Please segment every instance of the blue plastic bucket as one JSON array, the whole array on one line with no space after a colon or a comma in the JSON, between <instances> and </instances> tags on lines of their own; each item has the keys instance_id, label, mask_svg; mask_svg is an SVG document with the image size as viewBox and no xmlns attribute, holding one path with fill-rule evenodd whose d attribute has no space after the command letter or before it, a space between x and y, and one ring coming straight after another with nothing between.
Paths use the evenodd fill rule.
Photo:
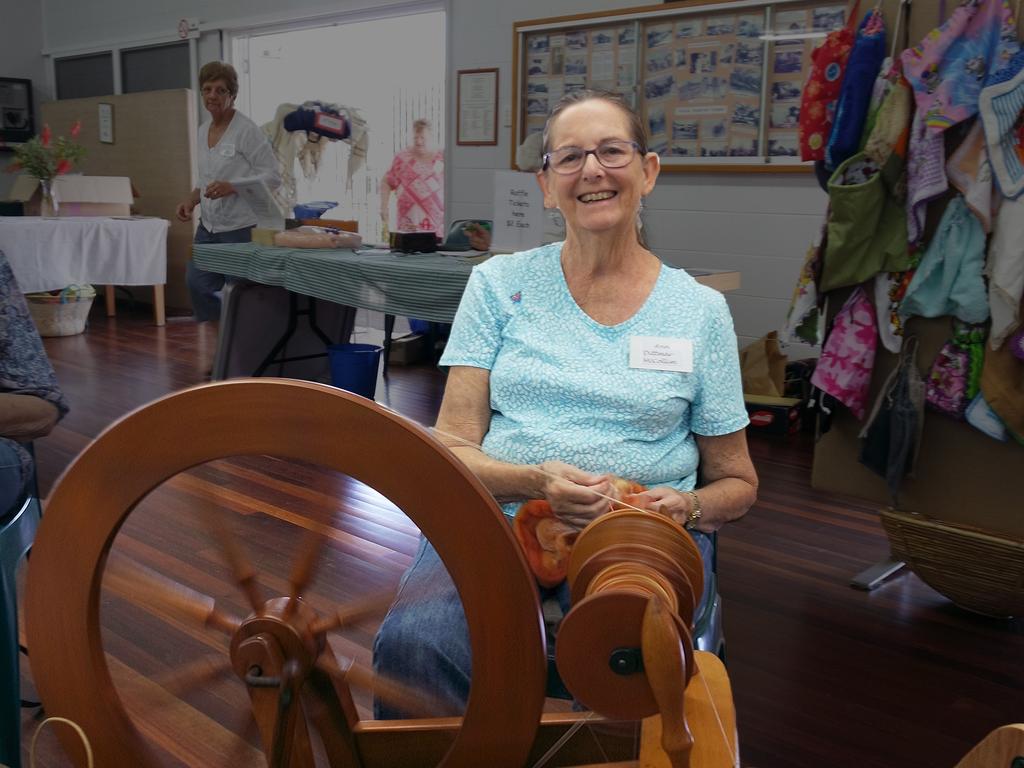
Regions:
<instances>
[{"instance_id":1,"label":"blue plastic bucket","mask_svg":"<svg viewBox=\"0 0 1024 768\"><path fill-rule=\"evenodd\" d=\"M358 343L347 343L327 346L329 359L332 385L370 399L374 398L379 366L383 348L377 345Z\"/></svg>"}]
</instances>

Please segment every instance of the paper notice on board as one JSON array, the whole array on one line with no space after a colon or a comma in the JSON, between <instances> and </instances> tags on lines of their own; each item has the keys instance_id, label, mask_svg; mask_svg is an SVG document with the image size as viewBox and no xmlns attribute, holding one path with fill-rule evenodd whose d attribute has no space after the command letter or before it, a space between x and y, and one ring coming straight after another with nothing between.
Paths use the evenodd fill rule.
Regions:
<instances>
[{"instance_id":1,"label":"paper notice on board","mask_svg":"<svg viewBox=\"0 0 1024 768\"><path fill-rule=\"evenodd\" d=\"M494 204L494 218L491 250L497 252L513 252L538 247L542 242L544 223L543 197L534 174L509 171L496 171L495 175Z\"/></svg>"},{"instance_id":2,"label":"paper notice on board","mask_svg":"<svg viewBox=\"0 0 1024 768\"><path fill-rule=\"evenodd\" d=\"M496 127L497 81L496 74L491 71L481 73L464 73L459 75L459 117L457 142L465 143L496 143ZM538 51L533 57L538 60L546 59L546 47L543 51Z\"/></svg>"},{"instance_id":3,"label":"paper notice on board","mask_svg":"<svg viewBox=\"0 0 1024 768\"><path fill-rule=\"evenodd\" d=\"M250 207L257 216L259 226L274 229L284 229L284 216L264 181L257 178L250 178L231 182L237 193Z\"/></svg>"},{"instance_id":4,"label":"paper notice on board","mask_svg":"<svg viewBox=\"0 0 1024 768\"><path fill-rule=\"evenodd\" d=\"M596 51L591 54L590 71L590 77L594 82L609 83L613 82L615 75L615 58L614 51Z\"/></svg>"}]
</instances>

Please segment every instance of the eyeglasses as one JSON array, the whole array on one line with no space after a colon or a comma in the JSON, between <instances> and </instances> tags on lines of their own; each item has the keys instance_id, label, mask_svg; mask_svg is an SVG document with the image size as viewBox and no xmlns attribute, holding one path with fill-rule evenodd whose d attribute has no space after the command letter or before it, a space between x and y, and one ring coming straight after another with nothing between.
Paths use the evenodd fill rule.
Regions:
<instances>
[{"instance_id":1,"label":"eyeglasses","mask_svg":"<svg viewBox=\"0 0 1024 768\"><path fill-rule=\"evenodd\" d=\"M220 96L224 96L230 94L229 90L223 87L218 87L206 86L201 89L202 94L205 96L213 95Z\"/></svg>"},{"instance_id":2,"label":"eyeglasses","mask_svg":"<svg viewBox=\"0 0 1024 768\"><path fill-rule=\"evenodd\" d=\"M551 151L543 156L543 166L545 170L550 167L556 173L566 175L576 173L582 169L586 161L587 156L593 154L601 165L606 168L619 168L628 165L634 158L640 147L638 143L632 141L614 140L601 143L595 149L585 150L579 147L564 147Z\"/></svg>"}]
</instances>

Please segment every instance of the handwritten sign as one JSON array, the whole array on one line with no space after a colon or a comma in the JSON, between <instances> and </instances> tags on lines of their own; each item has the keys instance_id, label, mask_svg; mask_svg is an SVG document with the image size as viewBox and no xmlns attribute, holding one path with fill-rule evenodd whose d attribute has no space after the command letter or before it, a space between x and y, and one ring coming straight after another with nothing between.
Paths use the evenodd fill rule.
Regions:
<instances>
[{"instance_id":1,"label":"handwritten sign","mask_svg":"<svg viewBox=\"0 0 1024 768\"><path fill-rule=\"evenodd\" d=\"M545 217L543 205L543 197L534 174L510 171L496 171L495 176L494 207L494 220L491 250L499 252L512 252L538 247L542 242Z\"/></svg>"}]
</instances>

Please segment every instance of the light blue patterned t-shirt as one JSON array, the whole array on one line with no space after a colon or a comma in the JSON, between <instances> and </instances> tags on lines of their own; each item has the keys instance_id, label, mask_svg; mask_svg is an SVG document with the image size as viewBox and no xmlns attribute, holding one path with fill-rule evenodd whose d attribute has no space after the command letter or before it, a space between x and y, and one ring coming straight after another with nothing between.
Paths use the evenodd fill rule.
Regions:
<instances>
[{"instance_id":1,"label":"light blue patterned t-shirt","mask_svg":"<svg viewBox=\"0 0 1024 768\"><path fill-rule=\"evenodd\" d=\"M482 444L487 455L518 465L560 460L594 473L610 473L652 487L665 484L684 491L695 487L699 456L693 433L708 436L732 433L748 425L743 399L736 338L727 304L720 293L697 283L686 271L663 266L649 298L635 315L619 325L603 326L582 311L570 294L560 265L561 242L530 251L494 257L473 270L458 310L441 365L479 367L490 371L491 424ZM630 339L636 335L690 340L693 344L693 373L629 368ZM514 514L519 503L504 504L506 514Z\"/></svg>"}]
</instances>

